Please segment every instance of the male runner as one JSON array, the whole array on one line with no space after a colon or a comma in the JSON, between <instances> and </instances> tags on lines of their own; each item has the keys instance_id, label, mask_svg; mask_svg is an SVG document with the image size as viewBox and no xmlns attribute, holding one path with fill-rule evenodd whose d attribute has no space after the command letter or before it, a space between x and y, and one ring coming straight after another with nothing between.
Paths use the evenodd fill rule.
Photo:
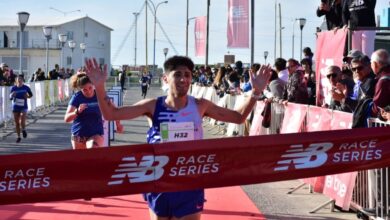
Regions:
<instances>
[{"instance_id":1,"label":"male runner","mask_svg":"<svg viewBox=\"0 0 390 220\"><path fill-rule=\"evenodd\" d=\"M271 70L270 66L262 66L257 73L251 73L250 78L252 85L252 96L246 100L242 107L236 110L232 110L221 107L205 99L198 99L188 95L188 91L190 87L192 78L193 62L188 57L180 56L175 56L168 59L164 64L164 72L163 79L168 85L169 89L166 96L152 99L144 99L135 104L130 106L116 107L111 104L110 100L106 95L105 86L105 82L107 75L107 65L101 70L95 58L86 60L86 71L90 79L95 86L96 91L100 108L103 115L106 120L115 120L132 119L144 115L150 118L154 122L148 133L148 143L157 143L161 141L160 126L169 127L170 123L187 128L190 127L191 131L180 141L202 139L203 135L202 128L202 118L206 116L217 120L239 124L244 122L266 85L271 74ZM195 189L197 190L163 193L148 193L143 195L148 202L150 210L150 215L152 220L199 220L203 209L204 197L204 189ZM163 141L173 141L168 139Z\"/></svg>"}]
</instances>

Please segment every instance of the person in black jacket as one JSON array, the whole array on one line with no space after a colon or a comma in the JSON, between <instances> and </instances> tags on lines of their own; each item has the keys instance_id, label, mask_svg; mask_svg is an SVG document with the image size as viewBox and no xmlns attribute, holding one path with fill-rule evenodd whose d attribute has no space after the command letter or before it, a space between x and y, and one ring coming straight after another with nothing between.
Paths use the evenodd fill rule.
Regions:
<instances>
[{"instance_id":1,"label":"person in black jacket","mask_svg":"<svg viewBox=\"0 0 390 220\"><path fill-rule=\"evenodd\" d=\"M376 27L375 16L375 12L376 0L344 0L343 4L342 15L342 20L344 24L350 28L354 29L356 27ZM353 36L352 49L356 49L362 51L366 55L370 57L374 50L375 31L371 30L361 30L359 31L354 31Z\"/></svg>"},{"instance_id":2,"label":"person in black jacket","mask_svg":"<svg viewBox=\"0 0 390 220\"><path fill-rule=\"evenodd\" d=\"M321 0L321 3L316 12L318 17L325 16L327 27L328 30L332 30L336 28L341 28L343 27L342 18L342 0Z\"/></svg>"}]
</instances>

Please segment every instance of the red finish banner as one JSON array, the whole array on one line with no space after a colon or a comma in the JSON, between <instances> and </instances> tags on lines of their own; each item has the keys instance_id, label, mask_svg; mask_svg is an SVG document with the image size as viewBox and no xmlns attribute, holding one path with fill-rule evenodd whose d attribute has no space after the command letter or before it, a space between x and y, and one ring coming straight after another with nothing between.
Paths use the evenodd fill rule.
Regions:
<instances>
[{"instance_id":1,"label":"red finish banner","mask_svg":"<svg viewBox=\"0 0 390 220\"><path fill-rule=\"evenodd\" d=\"M326 76L326 67L333 65L342 66L342 62L344 49L345 46L346 34L343 30L338 30L336 33L333 31L322 32L318 33L318 38L317 38L315 59L316 61L316 74L316 82L317 82L316 95L317 98L316 103L317 106L322 106L324 101L324 97L327 96L330 84Z\"/></svg>"},{"instance_id":2,"label":"red finish banner","mask_svg":"<svg viewBox=\"0 0 390 220\"><path fill-rule=\"evenodd\" d=\"M83 150L70 150L17 155L0 156L0 204L4 204L100 197L147 192L177 191L184 190L270 182L295 179L390 166L390 127L381 128L372 128L277 135L244 137L144 145L128 146Z\"/></svg>"}]
</instances>

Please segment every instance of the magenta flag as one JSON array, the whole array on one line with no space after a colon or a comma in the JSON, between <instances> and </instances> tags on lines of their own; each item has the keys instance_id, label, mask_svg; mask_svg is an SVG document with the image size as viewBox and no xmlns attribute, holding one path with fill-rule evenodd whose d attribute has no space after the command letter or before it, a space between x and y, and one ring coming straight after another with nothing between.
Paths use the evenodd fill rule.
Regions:
<instances>
[{"instance_id":1,"label":"magenta flag","mask_svg":"<svg viewBox=\"0 0 390 220\"><path fill-rule=\"evenodd\" d=\"M206 28L207 20L206 16L199 16L201 17L196 17L195 22L195 31L194 29L195 37L195 56L198 57L204 57L206 53L206 32L207 32Z\"/></svg>"},{"instance_id":2,"label":"magenta flag","mask_svg":"<svg viewBox=\"0 0 390 220\"><path fill-rule=\"evenodd\" d=\"M231 48L249 48L249 7L248 0L228 0L228 21L227 34L228 42L227 46Z\"/></svg>"}]
</instances>

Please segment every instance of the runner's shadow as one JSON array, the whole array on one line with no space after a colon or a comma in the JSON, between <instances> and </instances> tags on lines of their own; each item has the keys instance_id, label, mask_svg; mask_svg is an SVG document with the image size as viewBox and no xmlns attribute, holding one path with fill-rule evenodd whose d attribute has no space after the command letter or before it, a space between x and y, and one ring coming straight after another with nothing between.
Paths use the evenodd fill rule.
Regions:
<instances>
[{"instance_id":1,"label":"runner's shadow","mask_svg":"<svg viewBox=\"0 0 390 220\"><path fill-rule=\"evenodd\" d=\"M244 216L253 217L254 220L266 220L263 215L256 213L247 212L243 211L227 211L217 210L203 209L205 210L201 213L203 214L214 215L220 215L235 216L233 215L240 216Z\"/></svg>"}]
</instances>

